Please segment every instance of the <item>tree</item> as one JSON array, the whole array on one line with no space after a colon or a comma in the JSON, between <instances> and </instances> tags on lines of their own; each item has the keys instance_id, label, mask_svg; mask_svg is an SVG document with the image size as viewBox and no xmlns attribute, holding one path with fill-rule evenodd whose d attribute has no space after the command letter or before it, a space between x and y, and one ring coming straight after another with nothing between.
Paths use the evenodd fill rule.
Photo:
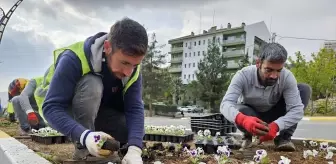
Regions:
<instances>
[{"instance_id":1,"label":"tree","mask_svg":"<svg viewBox=\"0 0 336 164\"><path fill-rule=\"evenodd\" d=\"M200 98L201 92L201 85L198 81L194 80L192 81L188 84L187 83L186 89L191 96L193 100L193 104L197 104L197 100Z\"/></svg>"},{"instance_id":2,"label":"tree","mask_svg":"<svg viewBox=\"0 0 336 164\"><path fill-rule=\"evenodd\" d=\"M202 93L200 98L204 101L210 103L210 107L214 110L216 107L215 102L221 99L225 90L226 90L230 80L230 74L227 70L227 60L221 52L218 43L213 40L208 46L207 52L202 59L198 65L198 72L196 72L196 76L199 82L200 86L199 88L201 93Z\"/></svg>"},{"instance_id":3,"label":"tree","mask_svg":"<svg viewBox=\"0 0 336 164\"><path fill-rule=\"evenodd\" d=\"M243 58L236 61L238 64L240 69L241 69L245 67L250 65L249 58L249 57L248 53L246 53Z\"/></svg>"},{"instance_id":4,"label":"tree","mask_svg":"<svg viewBox=\"0 0 336 164\"><path fill-rule=\"evenodd\" d=\"M184 94L184 86L183 86L181 78L170 74L169 76L165 76L168 78L164 81L167 83L168 83L167 91L166 91L170 96L172 99L172 103L177 105L180 97L180 95Z\"/></svg>"},{"instance_id":5,"label":"tree","mask_svg":"<svg viewBox=\"0 0 336 164\"><path fill-rule=\"evenodd\" d=\"M313 61L307 62L299 51L296 54L296 60L293 60L290 56L289 59L291 65L290 69L293 73L299 83L305 83L309 84L312 88L312 108L311 114L315 113L313 100L317 100L322 94L326 97L325 111L323 112L328 112L328 95L333 92L335 92L335 84L336 68L336 59L335 52L331 50L326 49L322 49L316 54L312 54Z\"/></svg>"},{"instance_id":6,"label":"tree","mask_svg":"<svg viewBox=\"0 0 336 164\"><path fill-rule=\"evenodd\" d=\"M149 106L150 116L153 116L152 103L159 97L164 95L165 88L167 87L164 82L165 76L166 74L161 72L164 71L159 67L162 65L166 63L165 57L166 59L167 54L164 54L159 50L165 46L166 45L162 45L158 46L157 43L158 43L156 39L155 33L153 33L151 37L151 41L152 40L148 46L148 50L146 55L142 63L143 88L143 97L146 104L147 102Z\"/></svg>"}]
</instances>

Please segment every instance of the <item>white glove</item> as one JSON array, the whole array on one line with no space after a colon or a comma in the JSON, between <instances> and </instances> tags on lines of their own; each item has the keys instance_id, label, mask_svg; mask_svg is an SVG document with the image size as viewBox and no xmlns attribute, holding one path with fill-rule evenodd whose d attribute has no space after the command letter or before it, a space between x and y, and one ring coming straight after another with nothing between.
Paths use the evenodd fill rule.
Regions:
<instances>
[{"instance_id":1,"label":"white glove","mask_svg":"<svg viewBox=\"0 0 336 164\"><path fill-rule=\"evenodd\" d=\"M114 139L111 136L103 132L92 132L88 130L86 130L81 134L80 141L82 145L86 146L86 147L91 155L98 157L106 157L110 155L112 151L108 150L102 149L101 148L107 139Z\"/></svg>"},{"instance_id":2,"label":"white glove","mask_svg":"<svg viewBox=\"0 0 336 164\"><path fill-rule=\"evenodd\" d=\"M133 146L129 146L128 149L127 153L124 157L122 161L122 164L143 164L142 157L141 158L142 152L142 151L139 147Z\"/></svg>"}]
</instances>

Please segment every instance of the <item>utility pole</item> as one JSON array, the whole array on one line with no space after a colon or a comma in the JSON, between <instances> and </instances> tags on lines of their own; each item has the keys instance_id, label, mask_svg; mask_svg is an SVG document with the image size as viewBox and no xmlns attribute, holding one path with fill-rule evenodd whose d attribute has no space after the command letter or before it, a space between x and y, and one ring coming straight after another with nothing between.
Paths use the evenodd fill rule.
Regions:
<instances>
[{"instance_id":1,"label":"utility pole","mask_svg":"<svg viewBox=\"0 0 336 164\"><path fill-rule=\"evenodd\" d=\"M6 15L4 11L0 6L0 11L1 12L0 15L1 13L0 17L1 15L0 22L0 44L4 33L5 28L9 20L13 13L23 0L18 0L11 8L7 13Z\"/></svg>"}]
</instances>

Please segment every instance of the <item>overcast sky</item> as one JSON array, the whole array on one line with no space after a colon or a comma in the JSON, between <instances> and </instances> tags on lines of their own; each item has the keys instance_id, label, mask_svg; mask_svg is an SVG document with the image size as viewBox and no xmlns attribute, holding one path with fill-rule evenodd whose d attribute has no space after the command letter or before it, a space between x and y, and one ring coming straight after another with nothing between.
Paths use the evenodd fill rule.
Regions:
<instances>
[{"instance_id":1,"label":"overcast sky","mask_svg":"<svg viewBox=\"0 0 336 164\"><path fill-rule=\"evenodd\" d=\"M30 78L42 75L46 69L52 62L52 49L67 45L73 42L82 40L100 31L108 31L111 25L117 20L125 16L134 19L145 26L149 33L155 32L159 43L166 44L169 39L189 34L193 30L197 35L201 29L207 30L213 25L226 26L229 21L233 27L240 26L242 22L249 24L264 20L270 30L281 36L287 36L330 39L336 39L336 0L297 0L293 1L287 0L210 0L206 3L202 0L165 1L149 0L95 0L24 0L17 9L11 18L6 28L0 47L0 91L6 91L10 81L18 77ZM290 54L300 51L307 55L319 50L324 41L313 41L286 39L279 39L279 43L283 44ZM7 12L17 0L0 0L1 7ZM169 51L169 46L165 46L164 52Z\"/></svg>"}]
</instances>

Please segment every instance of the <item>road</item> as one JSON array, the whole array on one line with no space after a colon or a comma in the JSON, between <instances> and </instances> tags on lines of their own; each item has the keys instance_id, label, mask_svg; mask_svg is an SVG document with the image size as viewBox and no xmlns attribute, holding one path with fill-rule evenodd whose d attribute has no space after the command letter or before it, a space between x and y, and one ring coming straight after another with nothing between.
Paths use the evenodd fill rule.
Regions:
<instances>
[{"instance_id":1,"label":"road","mask_svg":"<svg viewBox=\"0 0 336 164\"><path fill-rule=\"evenodd\" d=\"M332 140L336 140L336 132L335 128L336 126L336 122L330 122L308 121L302 120L299 124L297 129L293 137L306 138L323 139ZM165 117L146 117L145 122L146 125L176 125L174 126L181 125L186 126L187 129L190 129L190 120L189 118L177 119Z\"/></svg>"}]
</instances>

